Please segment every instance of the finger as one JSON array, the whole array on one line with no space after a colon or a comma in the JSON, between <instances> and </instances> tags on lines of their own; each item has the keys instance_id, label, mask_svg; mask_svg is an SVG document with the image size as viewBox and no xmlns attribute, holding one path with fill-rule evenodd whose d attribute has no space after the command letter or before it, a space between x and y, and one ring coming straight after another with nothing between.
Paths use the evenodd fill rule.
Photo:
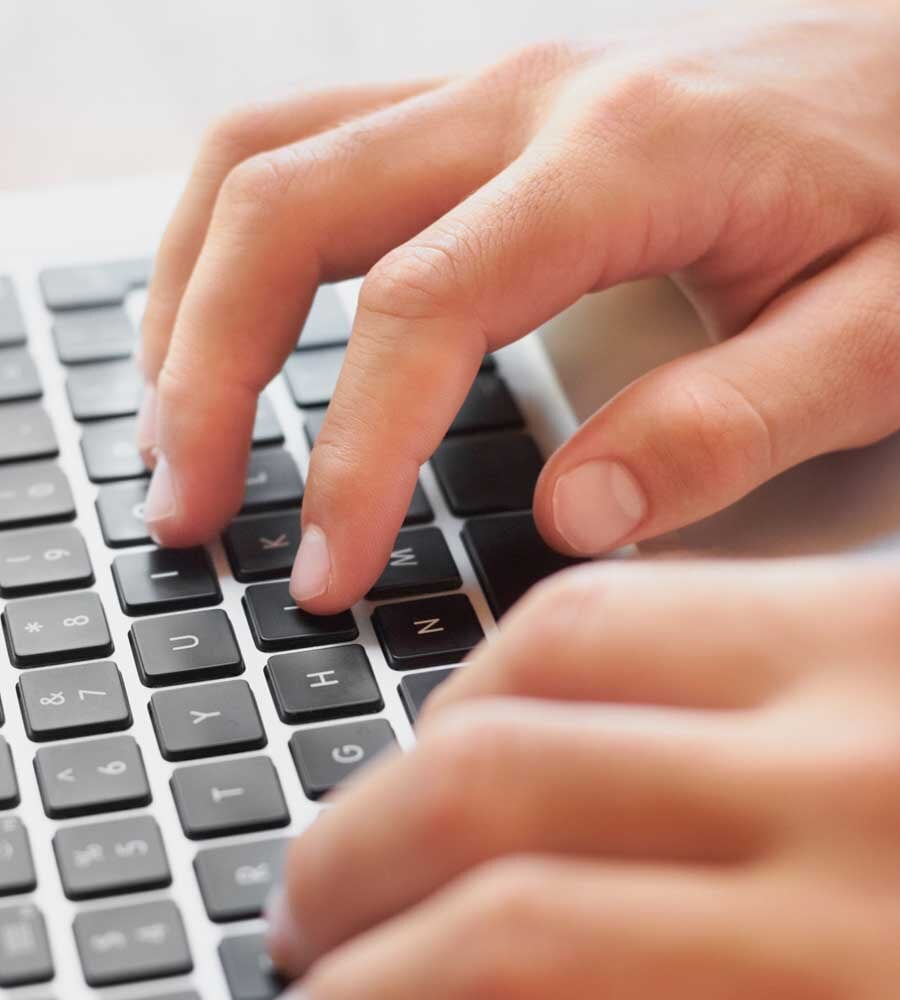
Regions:
<instances>
[{"instance_id":1,"label":"finger","mask_svg":"<svg viewBox=\"0 0 900 1000\"><path fill-rule=\"evenodd\" d=\"M835 944L842 939L824 928L830 920L809 921L812 893L797 895L770 879L740 879L719 871L693 868L635 867L537 857L515 857L483 866L424 903L339 948L314 965L292 997L305 1000L342 1000L345 996L373 1000L469 1000L474 997L537 1000L548 998L638 1000L663 996L670 1000L815 1000L834 995L835 982L846 977L824 952L823 938ZM778 912L783 933L772 935L772 913Z\"/></svg>"},{"instance_id":2,"label":"finger","mask_svg":"<svg viewBox=\"0 0 900 1000\"><path fill-rule=\"evenodd\" d=\"M889 285L898 263L898 247L886 238L861 245L832 267L778 299L738 337L667 364L636 381L591 418L545 465L535 496L535 518L542 533L555 548L583 555L595 554L681 527L722 509L779 472L815 455L870 443L890 433L900 422L900 402L891 391L900 372L900 340L897 336L898 312Z\"/></svg>"},{"instance_id":3,"label":"finger","mask_svg":"<svg viewBox=\"0 0 900 1000\"><path fill-rule=\"evenodd\" d=\"M772 785L761 786L758 776L764 769L749 751L753 730L735 718L612 707L601 709L509 701L505 703L481 702L427 730L416 751L375 768L366 780L354 785L294 844L286 871L286 892L293 923L292 946L276 946L279 961L301 963L420 900L468 868L503 854L534 851L661 859L694 858L724 862L756 855L770 839ZM395 858L416 858L416 864L396 866Z\"/></svg>"},{"instance_id":4,"label":"finger","mask_svg":"<svg viewBox=\"0 0 900 1000\"><path fill-rule=\"evenodd\" d=\"M488 102L476 82L465 81L427 93L280 150L249 159L231 172L221 188L204 246L185 292L157 386L156 443L161 458L148 493L146 515L152 534L166 545L190 544L214 535L240 506L251 430L258 392L278 371L291 349L318 282L360 273L387 250L408 237L499 170L518 142L523 94L512 79L498 81Z\"/></svg>"}]
</instances>

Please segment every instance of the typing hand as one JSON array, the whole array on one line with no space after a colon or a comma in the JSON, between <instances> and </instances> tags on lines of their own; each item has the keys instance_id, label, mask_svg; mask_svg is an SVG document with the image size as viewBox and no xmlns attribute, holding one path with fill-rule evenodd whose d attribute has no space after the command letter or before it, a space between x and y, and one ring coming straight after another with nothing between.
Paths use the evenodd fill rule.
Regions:
<instances>
[{"instance_id":1,"label":"typing hand","mask_svg":"<svg viewBox=\"0 0 900 1000\"><path fill-rule=\"evenodd\" d=\"M856 1000L894 997L900 974L898 884L900 865L900 682L896 662L900 578L894 570L811 561L767 566L750 563L606 564L571 570L539 586L506 620L498 635L427 702L416 749L369 766L293 845L286 871L286 897L273 909L272 950L278 963L295 976L310 968L297 1000L469 1000L473 998L615 1000Z\"/></svg>"},{"instance_id":2,"label":"typing hand","mask_svg":"<svg viewBox=\"0 0 900 1000\"><path fill-rule=\"evenodd\" d=\"M643 376L597 413L546 465L533 502L538 526L550 543L568 553L594 554L676 528L721 508L783 469L816 454L870 443L900 426L897 272L900 267L900 78L897 71L900 25L895 5L877 0L830 0L675 23L648 36L610 38L598 45L538 45L473 76L445 83L320 94L238 113L212 130L161 248L143 329L143 366L150 384L140 423L143 452L159 456L145 511L153 532L166 545L192 544L215 534L240 506L257 393L282 367L318 283L367 272L344 368L312 459L292 594L312 612L344 609L365 592L384 566L410 500L419 468L440 442L486 353L522 336L585 293L646 275L672 274L703 316L714 344Z\"/></svg>"}]
</instances>

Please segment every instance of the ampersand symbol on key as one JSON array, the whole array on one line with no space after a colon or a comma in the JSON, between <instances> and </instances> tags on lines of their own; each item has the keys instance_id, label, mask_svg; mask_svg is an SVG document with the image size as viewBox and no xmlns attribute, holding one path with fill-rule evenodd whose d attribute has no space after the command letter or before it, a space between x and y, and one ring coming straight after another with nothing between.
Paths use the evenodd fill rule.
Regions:
<instances>
[{"instance_id":1,"label":"ampersand symbol on key","mask_svg":"<svg viewBox=\"0 0 900 1000\"><path fill-rule=\"evenodd\" d=\"M55 692L47 696L42 697L39 699L41 706L60 706L65 704L65 695L61 692Z\"/></svg>"}]
</instances>

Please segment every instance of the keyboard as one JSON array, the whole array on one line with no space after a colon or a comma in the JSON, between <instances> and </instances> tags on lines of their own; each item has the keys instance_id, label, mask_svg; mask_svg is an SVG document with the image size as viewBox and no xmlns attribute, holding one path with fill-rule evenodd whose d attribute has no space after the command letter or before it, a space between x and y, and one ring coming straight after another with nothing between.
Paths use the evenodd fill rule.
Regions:
<instances>
[{"instance_id":1,"label":"keyboard","mask_svg":"<svg viewBox=\"0 0 900 1000\"><path fill-rule=\"evenodd\" d=\"M413 745L415 720L425 699L530 585L569 563L539 539L528 508L543 458L573 423L538 342L532 338L487 358L450 430L421 476L388 564L364 601L342 614L316 618L295 608L288 592L308 460L338 376L351 322L357 283L321 287L293 354L259 400L243 509L213 545L181 550L157 549L147 536L142 516L148 478L133 440L141 384L131 361L150 258L132 256L15 268L0 276L0 900L0 994L23 1000L268 1000L283 989L265 956L261 911L269 891L279 880L287 842L314 820L321 798L380 753Z\"/></svg>"}]
</instances>

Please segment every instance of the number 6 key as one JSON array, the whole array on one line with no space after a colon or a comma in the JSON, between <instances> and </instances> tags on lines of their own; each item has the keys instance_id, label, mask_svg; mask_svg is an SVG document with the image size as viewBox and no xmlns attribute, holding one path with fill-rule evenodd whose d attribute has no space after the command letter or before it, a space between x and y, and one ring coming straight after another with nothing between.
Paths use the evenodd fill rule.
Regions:
<instances>
[{"instance_id":1,"label":"number 6 key","mask_svg":"<svg viewBox=\"0 0 900 1000\"><path fill-rule=\"evenodd\" d=\"M113 646L106 619L99 597L94 592L78 592L70 594L19 600L7 603L2 621L11 661L18 667L28 667L105 656L112 652Z\"/></svg>"}]
</instances>

